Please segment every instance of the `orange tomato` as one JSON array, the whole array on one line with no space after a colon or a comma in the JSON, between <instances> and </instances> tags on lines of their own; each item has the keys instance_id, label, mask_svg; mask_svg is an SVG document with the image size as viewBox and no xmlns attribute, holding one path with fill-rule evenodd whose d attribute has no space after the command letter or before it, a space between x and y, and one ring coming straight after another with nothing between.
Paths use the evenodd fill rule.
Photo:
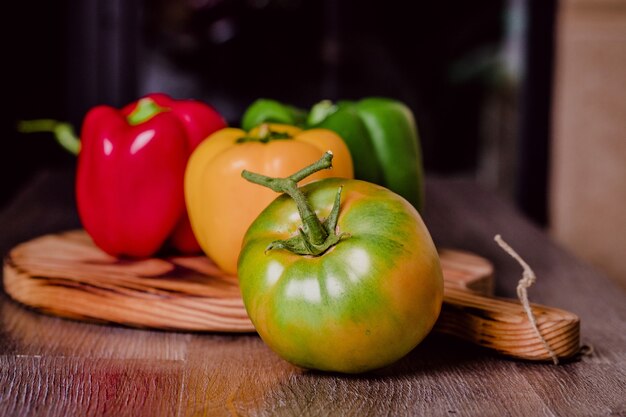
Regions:
<instances>
[{"instance_id":1,"label":"orange tomato","mask_svg":"<svg viewBox=\"0 0 626 417\"><path fill-rule=\"evenodd\" d=\"M185 175L185 199L193 231L204 252L224 271L236 275L238 258L245 232L257 216L278 196L275 192L248 182L240 176L243 169L273 177L285 177L316 161L329 149L334 155L333 169L319 172L303 180L301 184L328 177L353 178L353 163L348 149L341 138L332 131L324 129L302 130L292 125L264 124L248 132L233 128L225 128L209 136L190 156Z\"/></svg>"}]
</instances>

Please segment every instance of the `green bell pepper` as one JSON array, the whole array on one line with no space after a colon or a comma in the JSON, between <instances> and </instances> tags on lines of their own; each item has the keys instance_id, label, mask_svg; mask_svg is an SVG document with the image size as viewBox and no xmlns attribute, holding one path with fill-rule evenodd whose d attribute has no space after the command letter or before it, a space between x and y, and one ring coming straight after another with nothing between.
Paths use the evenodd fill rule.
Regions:
<instances>
[{"instance_id":1,"label":"green bell pepper","mask_svg":"<svg viewBox=\"0 0 626 417\"><path fill-rule=\"evenodd\" d=\"M243 130L248 131L263 123L275 123L291 125L303 127L306 117L306 112L293 106L287 105L271 99L257 99L253 104L249 106L244 115L241 122L241 126Z\"/></svg>"},{"instance_id":2,"label":"green bell pepper","mask_svg":"<svg viewBox=\"0 0 626 417\"><path fill-rule=\"evenodd\" d=\"M273 100L261 99L254 102L246 111L242 119L242 129L248 130L263 122L273 122L294 124L307 128L325 128L335 131L347 144L354 162L355 178L384 186L405 198L420 212L423 206L424 191L421 149L415 120L411 111L407 106L396 100L385 98L366 98L358 101L340 101L336 103L325 100L313 106L305 119L306 113L299 109Z\"/></svg>"}]
</instances>

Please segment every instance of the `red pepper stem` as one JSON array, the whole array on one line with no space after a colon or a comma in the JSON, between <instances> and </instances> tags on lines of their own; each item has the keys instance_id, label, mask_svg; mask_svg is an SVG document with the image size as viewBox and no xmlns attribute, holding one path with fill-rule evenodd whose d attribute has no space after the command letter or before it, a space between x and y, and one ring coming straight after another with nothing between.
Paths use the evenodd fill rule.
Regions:
<instances>
[{"instance_id":1,"label":"red pepper stem","mask_svg":"<svg viewBox=\"0 0 626 417\"><path fill-rule=\"evenodd\" d=\"M131 113L127 116L127 120L130 125L138 125L146 122L158 114L169 110L169 108L159 106L151 97L146 97L139 100L138 101L136 106Z\"/></svg>"},{"instance_id":2,"label":"red pepper stem","mask_svg":"<svg viewBox=\"0 0 626 417\"><path fill-rule=\"evenodd\" d=\"M266 187L278 192L288 194L296 203L304 228L299 229L299 234L287 240L273 241L267 249L282 248L298 254L318 256L340 241L344 234L337 235L335 231L340 200L341 188L339 189L330 217L324 222L320 221L312 208L303 192L297 186L298 182L318 171L331 168L333 155L328 150L321 159L286 178L273 178L243 170L242 177L249 181Z\"/></svg>"},{"instance_id":3,"label":"red pepper stem","mask_svg":"<svg viewBox=\"0 0 626 417\"><path fill-rule=\"evenodd\" d=\"M81 143L71 124L50 119L39 119L35 120L18 121L17 130L22 133L52 133L59 144L66 150L74 155L78 155L81 147Z\"/></svg>"}]
</instances>

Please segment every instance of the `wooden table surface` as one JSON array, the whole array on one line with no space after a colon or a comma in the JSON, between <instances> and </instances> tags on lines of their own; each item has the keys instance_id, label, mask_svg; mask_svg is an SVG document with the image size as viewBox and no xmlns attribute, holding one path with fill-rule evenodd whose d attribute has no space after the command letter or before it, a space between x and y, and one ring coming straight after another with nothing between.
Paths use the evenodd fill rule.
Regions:
<instances>
[{"instance_id":1,"label":"wooden table surface","mask_svg":"<svg viewBox=\"0 0 626 417\"><path fill-rule=\"evenodd\" d=\"M76 322L40 314L22 307L0 293L0 416L177 416L252 415L307 416L426 415L430 416L493 415L626 416L626 293L615 284L556 245L543 232L518 215L512 207L468 181L429 178L425 219L437 245L469 250L491 259L495 263L497 295L512 297L522 269L492 241L499 232L534 268L539 280L530 291L531 301L571 310L581 317L582 342L593 347L593 354L559 366L508 360L450 337L431 335L406 357L393 365L367 375L349 376L306 371L291 366L273 354L256 335L198 334L151 331ZM71 172L41 173L10 205L0 212L0 252L4 255L15 244L46 233L76 228L79 224L74 205Z\"/></svg>"}]
</instances>

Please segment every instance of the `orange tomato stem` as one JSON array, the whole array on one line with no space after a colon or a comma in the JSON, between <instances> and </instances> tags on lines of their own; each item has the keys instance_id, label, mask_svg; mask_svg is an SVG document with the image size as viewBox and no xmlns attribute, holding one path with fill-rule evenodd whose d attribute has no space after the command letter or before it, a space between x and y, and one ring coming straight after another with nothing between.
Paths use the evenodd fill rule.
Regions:
<instances>
[{"instance_id":1,"label":"orange tomato stem","mask_svg":"<svg viewBox=\"0 0 626 417\"><path fill-rule=\"evenodd\" d=\"M298 182L318 171L331 168L333 155L328 150L318 161L285 178L274 178L244 170L241 174L243 178L251 182L288 195L294 200L304 227L299 229L299 234L288 239L273 241L266 250L279 249L285 249L297 254L318 256L339 242L346 234L337 235L336 228L340 201L341 187L338 191L331 214L325 222L320 221L304 194L297 186Z\"/></svg>"}]
</instances>

